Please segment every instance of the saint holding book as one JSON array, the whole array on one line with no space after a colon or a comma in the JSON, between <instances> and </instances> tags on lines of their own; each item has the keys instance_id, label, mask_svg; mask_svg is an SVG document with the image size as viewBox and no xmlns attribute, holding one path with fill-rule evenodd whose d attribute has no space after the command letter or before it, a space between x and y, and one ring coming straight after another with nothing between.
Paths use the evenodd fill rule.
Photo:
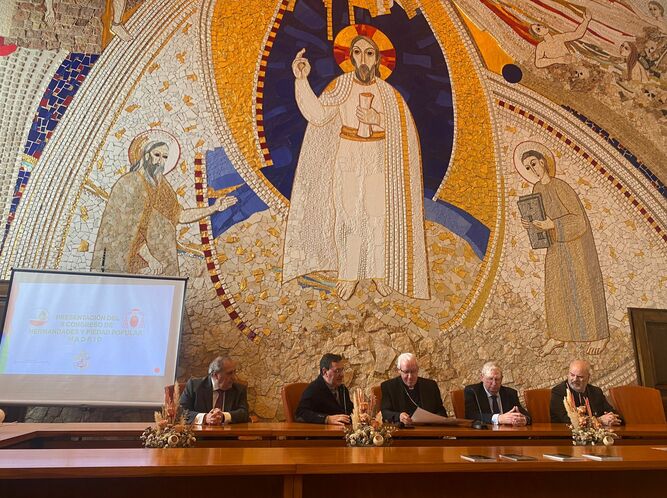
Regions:
<instances>
[{"instance_id":1,"label":"saint holding book","mask_svg":"<svg viewBox=\"0 0 667 498\"><path fill-rule=\"evenodd\" d=\"M522 217L522 225L528 230L548 231L550 244L546 249L545 270L545 303L548 340L542 349L542 354L546 355L566 342L589 342L586 352L590 354L599 354L609 340L608 321L602 275L590 223L583 206L576 192L564 181L555 177L555 160L552 152L540 142L525 141L519 144L514 151L514 165L521 176L533 185L533 194L540 194L545 214L544 220L529 220Z\"/></svg>"}]
</instances>

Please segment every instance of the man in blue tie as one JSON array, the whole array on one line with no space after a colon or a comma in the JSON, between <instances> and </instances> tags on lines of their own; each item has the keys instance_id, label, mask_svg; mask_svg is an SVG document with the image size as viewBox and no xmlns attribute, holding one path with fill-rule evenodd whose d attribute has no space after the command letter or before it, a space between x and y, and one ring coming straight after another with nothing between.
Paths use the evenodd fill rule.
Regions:
<instances>
[{"instance_id":1,"label":"man in blue tie","mask_svg":"<svg viewBox=\"0 0 667 498\"><path fill-rule=\"evenodd\" d=\"M531 423L531 419L527 411L522 407L516 390L502 385L503 374L501 368L495 363L490 361L484 364L481 371L481 383L466 386L464 391L465 405L465 417L469 419L478 420L496 425L504 424L518 426L524 426Z\"/></svg>"}]
</instances>

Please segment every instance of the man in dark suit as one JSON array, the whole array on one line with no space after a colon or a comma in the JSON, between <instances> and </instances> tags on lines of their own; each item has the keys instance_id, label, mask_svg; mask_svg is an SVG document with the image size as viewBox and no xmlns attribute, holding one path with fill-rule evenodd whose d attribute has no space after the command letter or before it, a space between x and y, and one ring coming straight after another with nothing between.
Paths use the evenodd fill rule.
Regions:
<instances>
[{"instance_id":1,"label":"man in dark suit","mask_svg":"<svg viewBox=\"0 0 667 498\"><path fill-rule=\"evenodd\" d=\"M603 425L609 426L623 424L620 416L616 414L599 387L589 384L591 373L591 367L589 362L584 360L575 360L570 363L567 379L551 389L550 412L551 423L570 423L563 401L568 389L572 392L575 406L585 405L587 399L593 416L597 417Z\"/></svg>"},{"instance_id":2,"label":"man in dark suit","mask_svg":"<svg viewBox=\"0 0 667 498\"><path fill-rule=\"evenodd\" d=\"M235 382L237 364L230 356L219 356L211 362L208 369L209 375L203 378L193 378L188 381L179 401L184 411L187 423L217 425L228 423L242 423L248 421L247 391L245 385Z\"/></svg>"},{"instance_id":3,"label":"man in dark suit","mask_svg":"<svg viewBox=\"0 0 667 498\"><path fill-rule=\"evenodd\" d=\"M527 411L522 407L516 390L502 385L503 376L501 368L493 362L488 362L483 365L481 372L481 382L466 386L464 390L465 406L465 417L469 419L480 420L485 423L491 423L496 425L503 424L519 426L523 426L531 423L531 419Z\"/></svg>"},{"instance_id":4,"label":"man in dark suit","mask_svg":"<svg viewBox=\"0 0 667 498\"><path fill-rule=\"evenodd\" d=\"M416 358L412 353L402 353L397 360L397 368L400 374L393 379L385 381L381 385L382 398L381 405L383 419L388 422L401 423L412 426L412 416L418 407L432 413L446 417L447 414L442 401L438 385L434 380L418 377L419 369Z\"/></svg>"},{"instance_id":5,"label":"man in dark suit","mask_svg":"<svg viewBox=\"0 0 667 498\"><path fill-rule=\"evenodd\" d=\"M296 411L296 418L299 422L341 425L349 424L353 406L347 387L343 384L344 378L344 368L341 355L327 353L321 358L319 366L321 374L307 386L303 393Z\"/></svg>"}]
</instances>

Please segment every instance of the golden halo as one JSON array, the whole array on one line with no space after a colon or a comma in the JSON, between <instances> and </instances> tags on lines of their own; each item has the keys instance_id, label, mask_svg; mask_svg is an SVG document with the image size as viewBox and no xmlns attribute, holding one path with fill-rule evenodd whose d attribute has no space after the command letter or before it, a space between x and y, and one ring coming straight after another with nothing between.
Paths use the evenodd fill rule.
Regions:
<instances>
[{"instance_id":1,"label":"golden halo","mask_svg":"<svg viewBox=\"0 0 667 498\"><path fill-rule=\"evenodd\" d=\"M350 58L350 52L352 40L358 36L365 36L373 40L378 47L380 52L380 77L385 80L392 72L396 64L396 54L394 46L386 35L378 29L372 26L364 24L355 24L343 28L336 36L334 40L334 57L340 68L347 73L355 70Z\"/></svg>"},{"instance_id":2,"label":"golden halo","mask_svg":"<svg viewBox=\"0 0 667 498\"><path fill-rule=\"evenodd\" d=\"M167 144L169 149L168 156L163 173L166 174L176 167L180 158L181 153L180 146L176 138L171 134L163 130L157 129L153 129L142 133L136 136L132 141L128 149L128 158L131 165L135 164L141 157L145 146L152 142L163 142Z\"/></svg>"},{"instance_id":3,"label":"golden halo","mask_svg":"<svg viewBox=\"0 0 667 498\"><path fill-rule=\"evenodd\" d=\"M515 168L520 175L527 181L532 184L538 183L539 179L533 172L527 170L523 164L521 159L524 153L528 151L535 151L544 156L546 164L546 172L552 179L555 175L556 168L555 165L555 159L551 150L541 143L533 141L525 141L518 144L514 150L513 161Z\"/></svg>"}]
</instances>

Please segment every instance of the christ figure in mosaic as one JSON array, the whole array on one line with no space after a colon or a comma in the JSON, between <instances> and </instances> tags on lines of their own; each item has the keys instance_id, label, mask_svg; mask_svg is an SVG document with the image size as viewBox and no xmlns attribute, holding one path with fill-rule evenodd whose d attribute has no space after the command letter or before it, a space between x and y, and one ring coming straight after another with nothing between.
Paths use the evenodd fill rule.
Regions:
<instances>
[{"instance_id":1,"label":"christ figure in mosaic","mask_svg":"<svg viewBox=\"0 0 667 498\"><path fill-rule=\"evenodd\" d=\"M424 235L422 178L418 135L408 106L397 90L383 80L391 70L382 66L384 49L391 48L391 64L396 56L387 37L371 26L355 25L343 29L336 38L335 49L345 50L346 73L333 80L318 98L307 80L311 67L302 49L293 61L296 101L301 112L308 122L295 175L285 237L283 269L283 282L316 271L337 271L337 293L342 300L349 300L361 279L372 279L379 294L387 297L393 290L410 297L427 299L429 295L427 261Z\"/></svg>"},{"instance_id":2,"label":"christ figure in mosaic","mask_svg":"<svg viewBox=\"0 0 667 498\"><path fill-rule=\"evenodd\" d=\"M514 154L514 165L523 178L533 184L533 192L541 195L546 217L543 221L522 219L522 225L527 229L532 226L548 232L551 243L546 250L545 265L545 304L548 342L542 347L542 354L547 354L567 342L588 342L586 354L600 354L609 340L608 320L602 274L590 222L576 192L566 182L555 177L555 160L551 151L540 143L528 141L517 145Z\"/></svg>"},{"instance_id":3,"label":"christ figure in mosaic","mask_svg":"<svg viewBox=\"0 0 667 498\"><path fill-rule=\"evenodd\" d=\"M238 202L234 196L219 198L209 207L185 209L180 205L175 192L165 177L176 165L181 154L176 139L167 133L153 129L136 137L130 147L130 171L119 178L112 188L102 218L95 245L91 267L95 271L139 274L159 274L173 276L179 274L176 235L176 224L191 223L229 207Z\"/></svg>"}]
</instances>

